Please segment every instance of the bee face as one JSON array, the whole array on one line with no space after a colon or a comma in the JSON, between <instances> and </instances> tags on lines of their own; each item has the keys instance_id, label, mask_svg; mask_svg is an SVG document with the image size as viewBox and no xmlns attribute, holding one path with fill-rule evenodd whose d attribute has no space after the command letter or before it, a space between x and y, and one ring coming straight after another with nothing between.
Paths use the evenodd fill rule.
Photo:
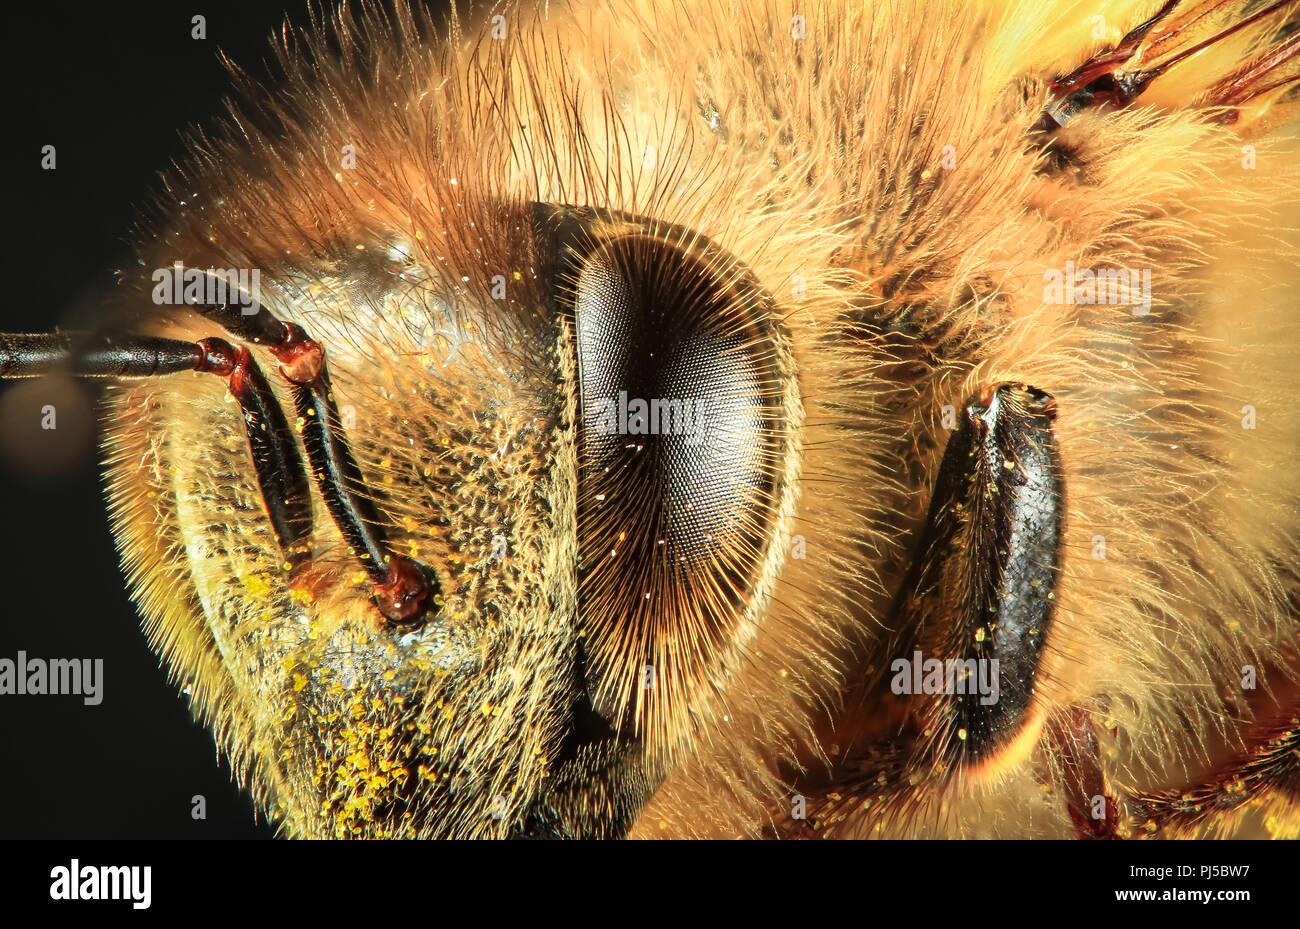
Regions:
<instances>
[{"instance_id":1,"label":"bee face","mask_svg":"<svg viewBox=\"0 0 1300 929\"><path fill-rule=\"evenodd\" d=\"M368 235L334 258L265 269L284 294L285 316L326 334L334 395L354 451L396 548L434 571L442 592L427 622L393 624L377 609L363 564L341 536L319 525L310 540L311 560L292 572L267 519L243 440L240 407L225 401L223 385L195 375L191 383L130 388L114 401L121 464L110 477L119 500L169 499L187 592L215 622L179 632L186 660L208 655L222 670L213 699L229 712L241 746L278 798L294 831L349 835L364 821L367 833L400 834L416 831L407 797L420 798L420 828L477 834L516 820L570 719L577 683L572 633L574 609L573 403L563 397L573 364L563 358L562 327L542 309L535 290L516 283L514 300L496 302L476 287L448 285L403 243ZM221 437L216 443L158 444L156 436L174 431ZM138 522L141 539L154 531L157 512L125 511L126 532ZM506 272L535 263L525 254L504 261ZM495 218L486 210L467 220L487 229Z\"/></svg>"},{"instance_id":2,"label":"bee face","mask_svg":"<svg viewBox=\"0 0 1300 929\"><path fill-rule=\"evenodd\" d=\"M434 23L415 11L344 13L276 48L284 80L268 91L238 74L242 103L165 181L155 218L137 241L143 273L124 275L111 329L134 341L0 341L0 376L23 376L57 354L87 373L129 375L110 389L104 445L113 527L148 636L259 802L292 836L551 837L746 835L1083 835L1233 829L1252 817L1286 831L1296 674L1294 497L1276 469L1300 429L1287 355L1297 333L1282 296L1295 265L1258 231L1286 229L1298 192L1283 172L1237 172L1245 139L1281 157L1294 149L1274 69L1294 61L1289 10L1235 28L1171 3L1148 25L1135 3L1099 52L1053 7L916 3L877 9L701 2L667 12L631 1L593 10L507 7ZM213 268L257 273L235 296L212 297ZM1172 59L1207 42L1229 56L1194 73ZM1231 316L1248 279L1252 316ZM1271 429L1244 425L1264 404Z\"/></svg>"},{"instance_id":3,"label":"bee face","mask_svg":"<svg viewBox=\"0 0 1300 929\"><path fill-rule=\"evenodd\" d=\"M296 833L351 835L620 834L688 741L756 627L784 552L798 461L795 434L801 414L788 334L753 272L699 233L621 213L500 200L465 177L439 232L405 234L397 225L359 230L301 260L299 238L260 267L264 299L327 346L332 400L393 549L434 573L440 595L415 621L394 622L379 609L356 549L325 523L305 543L311 558L294 564L267 515L239 422L265 429L203 376L126 388L113 398L110 482L127 548L155 544L160 516L177 557L168 583L140 571L143 597L162 606L151 620L156 643L191 668L201 658L221 667L215 679L195 674L200 700L222 707L245 755ZM171 628L178 584L213 622ZM178 316L158 333L200 339L203 328ZM215 444L157 441L172 433L227 437ZM218 260L201 246L184 263ZM319 492L312 509L330 511Z\"/></svg>"}]
</instances>

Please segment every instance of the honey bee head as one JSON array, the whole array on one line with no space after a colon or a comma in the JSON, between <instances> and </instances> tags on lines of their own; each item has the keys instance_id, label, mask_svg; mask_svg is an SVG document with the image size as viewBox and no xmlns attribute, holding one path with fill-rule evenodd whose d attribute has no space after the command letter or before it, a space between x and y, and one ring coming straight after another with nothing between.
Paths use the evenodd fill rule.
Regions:
<instances>
[{"instance_id":1,"label":"honey bee head","mask_svg":"<svg viewBox=\"0 0 1300 929\"><path fill-rule=\"evenodd\" d=\"M293 836L1113 835L1202 824L1293 774L1283 757L1295 738L1295 500L1282 469L1299 434L1293 372L1296 200L1293 173L1296 65L1295 4L1123 2L1084 28L1074 2L713 0L511 3L435 16L367 1L278 36L269 80L232 68L236 97L225 122L189 136L189 158L169 172L101 332L0 335L0 378L63 371L114 378L104 446L115 535L149 638L260 804ZM1212 774L1182 785L1194 760Z\"/></svg>"},{"instance_id":2,"label":"honey bee head","mask_svg":"<svg viewBox=\"0 0 1300 929\"><path fill-rule=\"evenodd\" d=\"M796 253L769 247L802 234L719 205L736 186L723 161L694 162L697 101L663 97L661 112L620 99L621 70L601 71L594 42L579 61L557 62L545 20L518 13L470 27L453 17L447 42L428 21L402 8L390 19L372 11L281 40L282 82L269 94L239 72L242 102L218 133L192 138L193 159L170 175L155 218L139 236L145 269L254 269L257 301L322 344L343 431L393 551L428 569L438 592L421 614L395 621L379 609L360 553L346 543L316 486L308 558L290 563L271 530L235 405L216 380L196 374L117 390L107 451L121 544L153 640L261 797L295 835L621 835L660 782L720 720L778 718L787 707L759 705L753 688L735 687L757 660L797 667L777 646L756 646L791 536L804 413L790 331L775 291L797 274ZM133 327L190 340L213 334L210 322L177 307L146 273L129 279L125 302L153 306ZM287 385L270 376L292 426L302 432ZM573 89L580 71L597 94Z\"/></svg>"}]
</instances>

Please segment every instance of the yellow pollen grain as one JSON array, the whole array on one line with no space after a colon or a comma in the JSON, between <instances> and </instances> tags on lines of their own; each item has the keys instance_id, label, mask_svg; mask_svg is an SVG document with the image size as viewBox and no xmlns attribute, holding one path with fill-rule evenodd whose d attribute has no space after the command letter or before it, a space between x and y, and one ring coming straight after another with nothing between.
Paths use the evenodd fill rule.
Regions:
<instances>
[{"instance_id":1,"label":"yellow pollen grain","mask_svg":"<svg viewBox=\"0 0 1300 929\"><path fill-rule=\"evenodd\" d=\"M261 574L255 575L247 575L241 578L243 585L252 597L263 597L270 593L271 587L265 576Z\"/></svg>"}]
</instances>

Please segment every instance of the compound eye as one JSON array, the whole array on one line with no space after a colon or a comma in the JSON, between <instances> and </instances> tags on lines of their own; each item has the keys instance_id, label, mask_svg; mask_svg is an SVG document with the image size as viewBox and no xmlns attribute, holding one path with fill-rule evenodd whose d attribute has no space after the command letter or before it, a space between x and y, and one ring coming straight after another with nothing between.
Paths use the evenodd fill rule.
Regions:
<instances>
[{"instance_id":1,"label":"compound eye","mask_svg":"<svg viewBox=\"0 0 1300 929\"><path fill-rule=\"evenodd\" d=\"M783 378L770 302L743 264L696 236L682 241L648 234L624 235L597 245L584 256L573 284L581 404L579 482L580 603L587 637L589 687L594 707L623 732L668 724L670 715L685 712L688 696L716 667L721 650L734 640L760 570L775 517L776 489L786 450L782 432Z\"/></svg>"}]
</instances>

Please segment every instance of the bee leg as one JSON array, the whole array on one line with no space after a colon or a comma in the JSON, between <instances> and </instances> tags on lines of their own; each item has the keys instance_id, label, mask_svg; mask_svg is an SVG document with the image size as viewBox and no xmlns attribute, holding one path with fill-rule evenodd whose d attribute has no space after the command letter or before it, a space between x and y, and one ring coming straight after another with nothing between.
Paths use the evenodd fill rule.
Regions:
<instances>
[{"instance_id":1,"label":"bee leg","mask_svg":"<svg viewBox=\"0 0 1300 929\"><path fill-rule=\"evenodd\" d=\"M1300 81L1300 32L1294 32L1286 39L1269 48L1264 55L1246 63L1236 71L1220 80L1206 95L1207 104L1230 107L1220 118L1221 122L1245 126L1254 120L1263 118L1264 112L1277 98L1287 85ZM1299 105L1293 101L1269 114L1269 120L1273 123L1289 120Z\"/></svg>"},{"instance_id":2,"label":"bee leg","mask_svg":"<svg viewBox=\"0 0 1300 929\"><path fill-rule=\"evenodd\" d=\"M1129 810L1137 827L1153 834L1165 829L1194 829L1272 792L1279 792L1295 803L1300 803L1300 714L1293 714L1288 721L1253 729L1249 739L1249 747L1230 762L1212 772L1204 781L1186 788L1137 795L1129 798Z\"/></svg>"},{"instance_id":3,"label":"bee leg","mask_svg":"<svg viewBox=\"0 0 1300 929\"><path fill-rule=\"evenodd\" d=\"M1051 82L1049 100L1034 130L1049 134L1069 123L1076 115L1089 108L1104 106L1126 107L1136 100L1155 79L1199 52L1271 16L1296 5L1297 0L1277 0L1225 28L1214 31L1222 15L1223 0L1208 0L1199 4L1186 4L1179 0L1168 0L1151 18L1128 33L1115 48L1100 52L1074 71ZM1300 49L1300 43L1292 35L1226 78L1204 96L1201 104L1241 107L1244 103L1299 79L1281 66L1294 61ZM1231 113L1224 119L1235 121Z\"/></svg>"},{"instance_id":4,"label":"bee leg","mask_svg":"<svg viewBox=\"0 0 1300 929\"><path fill-rule=\"evenodd\" d=\"M1259 699L1254 722L1246 727L1237 748L1191 786L1132 795L1127 798L1127 810L1135 828L1146 834L1156 834L1164 830L1185 831L1212 824L1224 817L1270 795L1276 795L1289 800L1293 808L1300 808L1300 686L1295 679L1284 677L1269 696Z\"/></svg>"},{"instance_id":5,"label":"bee leg","mask_svg":"<svg viewBox=\"0 0 1300 929\"><path fill-rule=\"evenodd\" d=\"M1094 57L1069 74L1052 81L1049 86L1051 97L1039 122L1034 127L1036 131L1049 132L1063 126L1080 111L1088 107L1108 102L1126 104L1136 97L1146 86L1116 73L1119 68L1133 57L1152 28L1168 17L1180 4L1180 0L1169 0L1149 19L1132 30L1112 49L1097 53Z\"/></svg>"},{"instance_id":6,"label":"bee leg","mask_svg":"<svg viewBox=\"0 0 1300 929\"><path fill-rule=\"evenodd\" d=\"M801 782L809 791L810 814L805 824L777 823L776 833L792 834L829 827L855 807L886 817L908 807L921 782L987 778L1023 759L1035 746L1045 716L1035 697L1039 664L1054 616L1065 512L1062 471L1052 425L1056 415L1056 401L1043 391L1021 384L1001 384L987 388L965 405L963 420L944 451L917 553L892 605L886 660L851 701L876 723L854 734L829 781Z\"/></svg>"},{"instance_id":7,"label":"bee leg","mask_svg":"<svg viewBox=\"0 0 1300 929\"><path fill-rule=\"evenodd\" d=\"M261 494L289 570L297 566L307 557L311 525L310 484L286 418L266 379L247 349L219 339L205 339L196 343L148 336L111 337L107 336L84 337L63 333L48 335L0 335L0 378L32 377L62 369L83 377L143 378L187 371L212 373L223 377L244 414L245 430Z\"/></svg>"},{"instance_id":8,"label":"bee leg","mask_svg":"<svg viewBox=\"0 0 1300 929\"><path fill-rule=\"evenodd\" d=\"M378 607L392 623L400 625L418 623L442 592L436 574L428 567L395 552L371 496L365 492L366 482L343 432L331 386L323 347L296 324L283 321L257 302L246 298L246 306L191 304L192 308L243 340L267 347L280 363L280 372L290 383L297 418L303 423L302 436L311 470L333 520L371 578Z\"/></svg>"},{"instance_id":9,"label":"bee leg","mask_svg":"<svg viewBox=\"0 0 1300 929\"><path fill-rule=\"evenodd\" d=\"M1023 384L1004 384L986 389L966 404L962 422L945 449L917 556L895 599L888 685L894 695L905 695L915 740L914 761L942 773L953 769L978 777L1022 759L1033 747L1043 721L1036 699L1037 673L1055 610L1065 510L1061 465L1052 426L1057 409L1052 396Z\"/></svg>"},{"instance_id":10,"label":"bee leg","mask_svg":"<svg viewBox=\"0 0 1300 929\"><path fill-rule=\"evenodd\" d=\"M1101 762L1099 742L1090 713L1082 707L1072 707L1065 714L1054 717L1047 727L1047 741L1055 751L1055 762L1059 766L1052 776L1064 789L1067 811L1080 839L1113 839L1118 837L1119 807L1114 797L1107 793L1104 772Z\"/></svg>"}]
</instances>

